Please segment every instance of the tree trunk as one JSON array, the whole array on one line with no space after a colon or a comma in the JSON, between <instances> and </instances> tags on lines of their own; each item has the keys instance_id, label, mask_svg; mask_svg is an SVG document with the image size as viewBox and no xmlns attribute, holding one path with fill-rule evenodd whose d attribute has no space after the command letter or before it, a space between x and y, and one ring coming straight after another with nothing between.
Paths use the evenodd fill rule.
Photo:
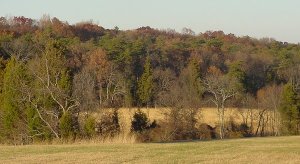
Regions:
<instances>
[{"instance_id":1,"label":"tree trunk","mask_svg":"<svg viewBox=\"0 0 300 164\"><path fill-rule=\"evenodd\" d=\"M250 108L250 130L252 135L253 133L253 121L254 123L253 119L254 121L253 114L253 110L254 109Z\"/></svg>"},{"instance_id":2,"label":"tree trunk","mask_svg":"<svg viewBox=\"0 0 300 164\"><path fill-rule=\"evenodd\" d=\"M219 131L220 139L223 139L223 135L222 126L222 115L221 117L222 113L220 110L220 108L218 104L217 106L218 113L219 121L218 120L220 128Z\"/></svg>"},{"instance_id":3,"label":"tree trunk","mask_svg":"<svg viewBox=\"0 0 300 164\"><path fill-rule=\"evenodd\" d=\"M222 140L225 136L225 135L224 132L225 134L225 130L224 115L225 107L224 106L224 102L222 102L221 111L221 122L222 136Z\"/></svg>"}]
</instances>

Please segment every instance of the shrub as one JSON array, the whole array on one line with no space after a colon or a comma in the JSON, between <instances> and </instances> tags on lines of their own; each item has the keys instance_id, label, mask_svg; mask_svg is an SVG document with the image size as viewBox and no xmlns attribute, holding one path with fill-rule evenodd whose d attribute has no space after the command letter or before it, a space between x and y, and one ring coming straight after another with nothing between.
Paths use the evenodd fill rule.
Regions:
<instances>
[{"instance_id":1,"label":"shrub","mask_svg":"<svg viewBox=\"0 0 300 164\"><path fill-rule=\"evenodd\" d=\"M141 133L142 132L148 128L149 121L145 113L143 112L139 109L137 109L139 110L135 112L133 116L133 120L131 122L131 131L133 132L137 132Z\"/></svg>"},{"instance_id":2,"label":"shrub","mask_svg":"<svg viewBox=\"0 0 300 164\"><path fill-rule=\"evenodd\" d=\"M152 132L152 129L156 128L158 126L155 119L151 124L146 114L139 109L134 113L133 118L131 122L131 132L135 133L138 141L144 142L149 141L153 141L154 136Z\"/></svg>"},{"instance_id":3,"label":"shrub","mask_svg":"<svg viewBox=\"0 0 300 164\"><path fill-rule=\"evenodd\" d=\"M251 137L252 135L252 133L249 126L247 124L243 123L241 124L240 125L239 130L241 131L243 136L246 137Z\"/></svg>"},{"instance_id":4,"label":"shrub","mask_svg":"<svg viewBox=\"0 0 300 164\"><path fill-rule=\"evenodd\" d=\"M198 135L199 139L203 140L214 139L216 138L216 135L215 128L214 128L211 126L205 123L203 123L199 125L198 130Z\"/></svg>"},{"instance_id":5,"label":"shrub","mask_svg":"<svg viewBox=\"0 0 300 164\"><path fill-rule=\"evenodd\" d=\"M105 113L101 116L100 122L97 123L96 128L97 133L101 135L103 137L112 137L118 134L119 134L120 130L119 119L118 114L118 110L114 110L113 112L109 112Z\"/></svg>"},{"instance_id":6,"label":"shrub","mask_svg":"<svg viewBox=\"0 0 300 164\"><path fill-rule=\"evenodd\" d=\"M89 138L93 137L94 136L96 132L95 130L96 126L96 122L94 117L90 116L88 116L85 121L84 126L84 130L83 128L84 132L84 135Z\"/></svg>"},{"instance_id":7,"label":"shrub","mask_svg":"<svg viewBox=\"0 0 300 164\"><path fill-rule=\"evenodd\" d=\"M68 139L71 135L73 135L74 130L73 127L72 117L70 113L69 112L65 112L67 113L64 113L60 119L60 121L59 125L61 137L64 139Z\"/></svg>"},{"instance_id":8,"label":"shrub","mask_svg":"<svg viewBox=\"0 0 300 164\"><path fill-rule=\"evenodd\" d=\"M169 112L165 112L165 119L161 120L158 125L155 120L150 124L147 117L144 113L139 110L134 115L132 122L132 131L136 130L136 133L138 140L143 142L148 141L165 142L179 140L184 140L199 139L200 137L199 130L196 126L197 121L196 117L198 110L191 108L172 108ZM212 137L216 137L213 134Z\"/></svg>"},{"instance_id":9,"label":"shrub","mask_svg":"<svg viewBox=\"0 0 300 164\"><path fill-rule=\"evenodd\" d=\"M162 124L162 128L163 132L162 133L164 140L168 141L179 140L183 140L198 139L197 134L198 134L198 130L196 127L197 120L196 118L197 110L192 108L185 108L187 109L179 108L174 108L169 112L165 113L165 118L163 123Z\"/></svg>"},{"instance_id":10,"label":"shrub","mask_svg":"<svg viewBox=\"0 0 300 164\"><path fill-rule=\"evenodd\" d=\"M226 137L229 138L233 138L250 137L252 135L249 127L247 126L249 125L243 124L245 123L239 124L235 123L233 119L231 118L228 123L228 126L226 130Z\"/></svg>"}]
</instances>

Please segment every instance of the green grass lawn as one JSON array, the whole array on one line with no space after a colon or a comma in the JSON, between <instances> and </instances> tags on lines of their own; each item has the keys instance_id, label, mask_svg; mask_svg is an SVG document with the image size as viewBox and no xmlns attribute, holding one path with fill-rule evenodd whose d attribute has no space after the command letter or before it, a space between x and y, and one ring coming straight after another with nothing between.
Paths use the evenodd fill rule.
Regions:
<instances>
[{"instance_id":1,"label":"green grass lawn","mask_svg":"<svg viewBox=\"0 0 300 164\"><path fill-rule=\"evenodd\" d=\"M184 142L176 143L156 143L134 144L82 144L60 145L39 145L17 146L0 146L0 163L300 163L300 136L293 136L291 137L277 137L255 138L237 139L210 141Z\"/></svg>"}]
</instances>

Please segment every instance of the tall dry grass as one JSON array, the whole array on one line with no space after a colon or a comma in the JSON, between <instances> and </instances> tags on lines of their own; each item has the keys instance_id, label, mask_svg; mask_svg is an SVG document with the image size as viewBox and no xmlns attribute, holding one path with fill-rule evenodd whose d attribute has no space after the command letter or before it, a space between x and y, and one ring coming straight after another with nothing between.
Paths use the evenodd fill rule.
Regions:
<instances>
[{"instance_id":1,"label":"tall dry grass","mask_svg":"<svg viewBox=\"0 0 300 164\"><path fill-rule=\"evenodd\" d=\"M213 127L217 126L218 122L218 118L217 109L215 108L200 108L198 112L196 117L198 122L201 123L205 123L210 125ZM119 119L122 133L126 133L130 132L130 130L132 118L134 114L138 109L139 108L120 108L118 111L119 115ZM164 119L165 117L165 113L167 113L172 109L166 108L141 108L141 112L142 111L147 114L147 115L150 120L151 121L155 120L159 121ZM240 111L236 108L226 108L225 113L225 121L228 121L232 119L237 123L239 124L243 122L243 119ZM100 109L102 110L95 111L92 115L96 118L100 118L101 116L101 112L105 111L106 110L112 110L110 109ZM257 113L256 109L253 113Z\"/></svg>"},{"instance_id":2,"label":"tall dry grass","mask_svg":"<svg viewBox=\"0 0 300 164\"><path fill-rule=\"evenodd\" d=\"M132 143L136 142L136 137L131 134L131 122L134 114L139 108L119 108L118 113L120 128L120 133L113 137L107 138L96 137L90 140L80 140L77 142L89 143L87 142L94 143ZM249 113L249 109L227 108L225 110L225 122L235 121L233 122L238 125L246 122L249 127L250 127L251 122ZM198 125L205 123L213 127L218 128L218 114L216 108L199 108L196 116ZM140 108L142 112L146 113L150 121L156 120L158 124L165 119L165 114L170 112L171 108ZM252 131L253 135L256 132L258 124L258 118L259 118L257 109L252 109L252 113L253 117L252 124L253 128ZM100 121L101 115L106 112L111 112L115 109L99 109L92 113L93 117L98 121ZM266 132L273 130L272 129L271 124L264 127Z\"/></svg>"}]
</instances>

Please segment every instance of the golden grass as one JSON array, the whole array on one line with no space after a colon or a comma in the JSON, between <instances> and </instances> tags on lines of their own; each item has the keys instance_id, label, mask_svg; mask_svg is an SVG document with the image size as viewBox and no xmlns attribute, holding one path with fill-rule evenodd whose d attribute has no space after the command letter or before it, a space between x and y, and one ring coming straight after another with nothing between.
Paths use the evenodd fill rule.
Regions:
<instances>
[{"instance_id":1,"label":"golden grass","mask_svg":"<svg viewBox=\"0 0 300 164\"><path fill-rule=\"evenodd\" d=\"M290 137L276 137L254 138L237 139L195 142L167 143L130 144L85 144L63 145L39 145L17 146L0 146L0 163L300 163L300 136L292 136Z\"/></svg>"},{"instance_id":2,"label":"golden grass","mask_svg":"<svg viewBox=\"0 0 300 164\"><path fill-rule=\"evenodd\" d=\"M137 142L136 137L132 134L130 129L131 127L131 122L134 114L139 108L121 108L118 110L120 129L120 134L112 138L100 138L96 137L90 140L86 140L78 141L78 139L74 142L91 143L133 143ZM218 132L218 114L216 108L200 108L198 111L196 118L197 118L197 126L203 123L205 123L217 128L215 132ZM250 122L249 109L226 108L225 113L225 123L233 119L237 126L243 123L245 118L242 117L242 113L245 116L248 111L248 120L247 124L250 128ZM150 121L156 120L159 125L161 121L165 119L165 114L171 110L168 108L141 108L142 111L147 114ZM256 135L260 135L260 132L258 128L258 120L259 118L257 109L252 109L253 115L252 133L255 134L257 130L258 134ZM99 109L99 111L95 111L91 114L96 118L99 122L102 114L108 111L112 112L114 109ZM264 127L264 133L267 135L273 132L272 124L268 123ZM231 137L239 137L239 133L238 135Z\"/></svg>"},{"instance_id":3,"label":"golden grass","mask_svg":"<svg viewBox=\"0 0 300 164\"><path fill-rule=\"evenodd\" d=\"M195 117L198 118L198 123L206 123L212 126L213 127L215 127L218 122L217 108L203 108L199 109L198 115ZM120 109L119 110L119 119L121 127L121 130L124 135L129 133L130 132L131 122L133 116L137 108L122 108ZM146 113L148 117L151 121L155 120L159 121L164 119L164 113L168 112L169 108L142 108L141 110ZM225 120L227 121L231 118L233 118L236 123L242 123L242 118L237 109L235 108L227 108L225 111ZM100 118L99 113L102 113L97 111L93 114L96 118Z\"/></svg>"}]
</instances>

